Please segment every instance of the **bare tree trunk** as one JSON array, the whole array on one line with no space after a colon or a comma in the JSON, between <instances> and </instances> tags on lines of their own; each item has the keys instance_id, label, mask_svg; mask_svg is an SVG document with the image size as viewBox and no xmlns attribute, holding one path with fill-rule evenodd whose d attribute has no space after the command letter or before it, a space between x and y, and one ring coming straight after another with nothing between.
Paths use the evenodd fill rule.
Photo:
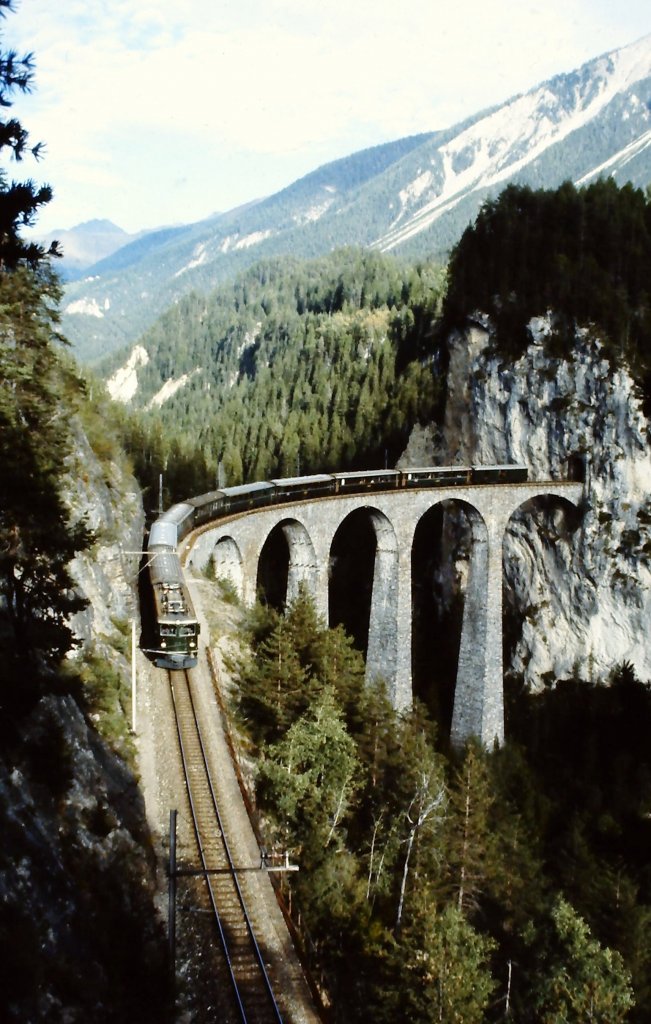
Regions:
<instances>
[{"instance_id":1,"label":"bare tree trunk","mask_svg":"<svg viewBox=\"0 0 651 1024\"><path fill-rule=\"evenodd\" d=\"M466 862L468 851L468 839L470 808L470 780L468 776L467 782L465 804L464 827L459 885L458 904L459 911L463 913L464 905L465 884L466 872Z\"/></svg>"},{"instance_id":2,"label":"bare tree trunk","mask_svg":"<svg viewBox=\"0 0 651 1024\"><path fill-rule=\"evenodd\" d=\"M380 818L375 821L374 825L371 845L369 867L367 881L366 899L368 903L370 896L370 892L373 870L375 846L376 839L381 820L381 815Z\"/></svg>"},{"instance_id":3,"label":"bare tree trunk","mask_svg":"<svg viewBox=\"0 0 651 1024\"><path fill-rule=\"evenodd\" d=\"M329 844L340 819L342 810L344 803L347 785L349 780L347 779L343 783L339 797L337 808L334 815L332 824L328 834L325 846L327 847Z\"/></svg>"},{"instance_id":4,"label":"bare tree trunk","mask_svg":"<svg viewBox=\"0 0 651 1024\"><path fill-rule=\"evenodd\" d=\"M403 910L404 900L409 867L409 863L414 840L418 826L413 826L410 832L407 844L407 849L403 871L396 925L400 925Z\"/></svg>"}]
</instances>

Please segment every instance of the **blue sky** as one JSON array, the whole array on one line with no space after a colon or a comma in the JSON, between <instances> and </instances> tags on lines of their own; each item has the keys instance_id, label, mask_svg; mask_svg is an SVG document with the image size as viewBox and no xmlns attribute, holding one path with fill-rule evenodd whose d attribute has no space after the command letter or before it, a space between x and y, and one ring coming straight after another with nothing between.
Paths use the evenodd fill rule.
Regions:
<instances>
[{"instance_id":1,"label":"blue sky","mask_svg":"<svg viewBox=\"0 0 651 1024\"><path fill-rule=\"evenodd\" d=\"M39 217L39 231L68 228L86 220L106 217L128 231L196 220L278 190L324 163L363 148L412 134L442 128L609 50L631 43L651 32L651 8L646 0L540 0L532 4L516 0L314 0L29 0L18 0L17 10L2 23L3 45L34 52L37 68L35 91L13 106L33 140L46 142L45 159L34 167L23 164L21 173L52 184L56 198Z\"/></svg>"}]
</instances>

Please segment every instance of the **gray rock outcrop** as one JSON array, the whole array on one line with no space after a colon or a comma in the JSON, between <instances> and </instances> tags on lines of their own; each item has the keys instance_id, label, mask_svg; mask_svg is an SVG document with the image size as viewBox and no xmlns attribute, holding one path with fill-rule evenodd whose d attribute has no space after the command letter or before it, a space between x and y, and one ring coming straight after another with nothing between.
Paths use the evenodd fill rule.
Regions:
<instances>
[{"instance_id":1,"label":"gray rock outcrop","mask_svg":"<svg viewBox=\"0 0 651 1024\"><path fill-rule=\"evenodd\" d=\"M63 488L73 519L84 521L95 537L92 547L76 556L70 567L78 592L89 601L87 607L73 618L72 627L83 648L92 643L101 647L117 633L117 622L123 623L138 615L137 587L140 556L134 553L143 548L144 514L141 492L135 480L116 461L97 459L82 428L75 427L75 449L69 461L69 473Z\"/></svg>"},{"instance_id":2,"label":"gray rock outcrop","mask_svg":"<svg viewBox=\"0 0 651 1024\"><path fill-rule=\"evenodd\" d=\"M505 545L504 564L508 586L505 598L519 624L511 656L511 670L522 674L529 687L538 688L547 680L574 676L591 681L603 681L622 662L630 662L641 680L651 679L651 646L648 641L651 624L651 459L647 425L638 388L626 367L615 367L604 357L601 341L587 330L578 331L570 357L552 356L545 343L553 329L549 316L530 322L532 342L519 359L509 362L497 353L489 321L478 317L466 331L450 337L449 391L444 425L433 455L436 462L470 464L524 463L532 480L565 479L573 459L586 459L586 503L579 523L565 519L563 512L534 506L513 517Z\"/></svg>"}]
</instances>

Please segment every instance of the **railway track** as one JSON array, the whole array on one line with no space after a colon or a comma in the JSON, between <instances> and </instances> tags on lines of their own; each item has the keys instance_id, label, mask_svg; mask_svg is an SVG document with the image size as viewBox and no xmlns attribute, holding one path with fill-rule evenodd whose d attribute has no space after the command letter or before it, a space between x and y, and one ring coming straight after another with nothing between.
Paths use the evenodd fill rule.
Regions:
<instances>
[{"instance_id":1,"label":"railway track","mask_svg":"<svg viewBox=\"0 0 651 1024\"><path fill-rule=\"evenodd\" d=\"M197 848L197 868L204 877L206 905L214 921L215 937L221 947L230 983L234 1020L250 1024L282 1024L282 1018L275 999L260 948L255 937L221 818L205 745L192 692L192 682L190 672L169 672L171 691L182 762Z\"/></svg>"}]
</instances>

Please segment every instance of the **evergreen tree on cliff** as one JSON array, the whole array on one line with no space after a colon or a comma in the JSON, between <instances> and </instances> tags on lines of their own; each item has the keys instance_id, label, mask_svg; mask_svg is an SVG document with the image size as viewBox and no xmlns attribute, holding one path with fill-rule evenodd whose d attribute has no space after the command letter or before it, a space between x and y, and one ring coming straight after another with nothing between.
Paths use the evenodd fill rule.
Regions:
<instances>
[{"instance_id":1,"label":"evergreen tree on cliff","mask_svg":"<svg viewBox=\"0 0 651 1024\"><path fill-rule=\"evenodd\" d=\"M32 224L38 209L51 199L51 188L13 180L4 168L0 168L0 450L0 648L6 684L0 691L0 707L38 693L37 680L54 667L73 644L68 619L82 604L74 595L67 566L76 551L88 542L86 529L71 525L59 491L69 445L67 424L70 413L61 402L65 395L72 396L78 385L62 364L56 351L59 287L50 259L57 254L56 243L48 250L21 237L21 231ZM0 46L0 113L10 109L15 92L29 92L33 77L33 55L20 56ZM0 161L19 162L26 156L39 157L41 145L30 145L28 134L16 118L0 117ZM13 0L0 0L0 17L13 9Z\"/></svg>"},{"instance_id":2,"label":"evergreen tree on cliff","mask_svg":"<svg viewBox=\"0 0 651 1024\"><path fill-rule=\"evenodd\" d=\"M613 179L600 180L579 189L568 181L555 190L534 190L525 186L510 185L494 200L486 200L474 224L467 228L451 255L444 317L449 326L461 323L476 310L489 314L496 328L499 347L508 356L518 357L530 342L529 319L551 312L554 331L549 343L551 354L566 356L573 348L575 327L593 325L603 339L605 356L615 365L625 360L651 400L651 306L650 302L651 258L651 203L649 195L627 183L619 187Z\"/></svg>"},{"instance_id":3,"label":"evergreen tree on cliff","mask_svg":"<svg viewBox=\"0 0 651 1024\"><path fill-rule=\"evenodd\" d=\"M35 268L51 255L58 255L56 242L47 250L35 243L24 240L20 234L22 228L32 225L39 208L51 200L52 192L48 185L38 186L30 179L22 182L10 181L5 170L0 167L0 267L1 271L14 270L23 263ZM0 108L7 112L12 104L12 96L16 91L29 92L32 86L34 71L33 55L29 53L19 57L13 49L5 50L0 47ZM29 134L17 119L10 117L0 119L0 152L3 158L9 157L20 163L27 153L37 160L41 156L42 144L29 145ZM4 18L7 12L14 9L14 0L0 0L0 18Z\"/></svg>"}]
</instances>

